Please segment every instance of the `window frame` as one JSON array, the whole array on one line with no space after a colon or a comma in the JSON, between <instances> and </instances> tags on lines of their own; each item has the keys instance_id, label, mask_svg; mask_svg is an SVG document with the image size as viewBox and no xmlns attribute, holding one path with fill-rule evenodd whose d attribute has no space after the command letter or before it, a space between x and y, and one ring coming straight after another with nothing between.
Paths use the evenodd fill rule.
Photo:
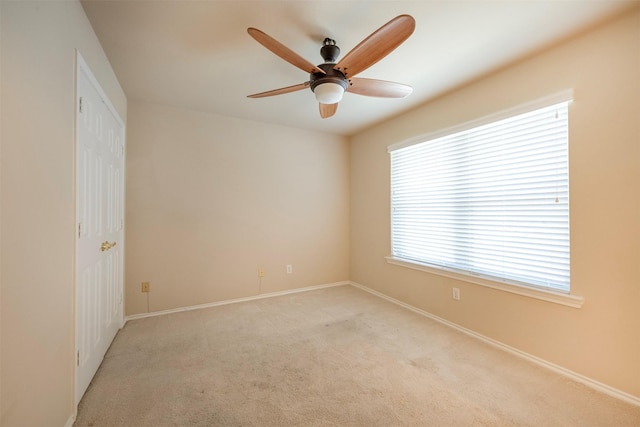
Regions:
<instances>
[{"instance_id":1,"label":"window frame","mask_svg":"<svg viewBox=\"0 0 640 427\"><path fill-rule=\"evenodd\" d=\"M392 256L386 257L387 262L394 265L418 270L488 287L542 300L556 303L580 309L584 302L584 298L563 290L539 287L534 284L529 284L463 271L443 266L429 264ZM566 90L509 109L458 125L422 135L388 146L387 150L389 154L397 150L428 141L465 131L515 116L561 103L568 102L570 107L570 103L573 99L573 90ZM391 245L393 240L391 233L393 217L392 207L390 198L390 228L389 251L393 254ZM389 183L391 187L391 174Z\"/></svg>"}]
</instances>

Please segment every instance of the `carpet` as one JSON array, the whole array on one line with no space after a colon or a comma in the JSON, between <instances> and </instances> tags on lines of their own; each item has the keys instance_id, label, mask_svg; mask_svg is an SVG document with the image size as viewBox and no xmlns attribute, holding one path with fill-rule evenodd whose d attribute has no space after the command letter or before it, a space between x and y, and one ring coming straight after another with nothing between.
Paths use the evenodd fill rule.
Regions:
<instances>
[{"instance_id":1,"label":"carpet","mask_svg":"<svg viewBox=\"0 0 640 427\"><path fill-rule=\"evenodd\" d=\"M117 335L79 406L75 426L481 426L640 426L640 407L622 402L352 286L342 286L129 321Z\"/></svg>"}]
</instances>

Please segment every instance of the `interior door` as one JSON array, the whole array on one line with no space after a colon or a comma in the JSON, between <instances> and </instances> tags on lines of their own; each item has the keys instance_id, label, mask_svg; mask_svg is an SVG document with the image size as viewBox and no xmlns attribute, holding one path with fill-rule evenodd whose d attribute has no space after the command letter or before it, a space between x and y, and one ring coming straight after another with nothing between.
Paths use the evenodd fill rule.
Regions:
<instances>
[{"instance_id":1,"label":"interior door","mask_svg":"<svg viewBox=\"0 0 640 427\"><path fill-rule=\"evenodd\" d=\"M123 324L124 171L124 125L115 111L86 64L78 53L76 121L76 213L77 220L76 241L76 388L75 399L77 404L81 399L117 332Z\"/></svg>"}]
</instances>

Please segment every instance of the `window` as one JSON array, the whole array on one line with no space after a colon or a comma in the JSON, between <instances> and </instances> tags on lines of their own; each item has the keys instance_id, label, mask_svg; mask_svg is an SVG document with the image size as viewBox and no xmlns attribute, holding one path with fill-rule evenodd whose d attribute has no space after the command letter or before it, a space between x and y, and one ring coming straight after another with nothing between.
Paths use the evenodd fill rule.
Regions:
<instances>
[{"instance_id":1,"label":"window","mask_svg":"<svg viewBox=\"0 0 640 427\"><path fill-rule=\"evenodd\" d=\"M562 94L530 105L501 115L417 141L389 147L391 159L391 233L392 258L399 260L506 283L568 293L570 289L568 147L568 104L571 94Z\"/></svg>"}]
</instances>

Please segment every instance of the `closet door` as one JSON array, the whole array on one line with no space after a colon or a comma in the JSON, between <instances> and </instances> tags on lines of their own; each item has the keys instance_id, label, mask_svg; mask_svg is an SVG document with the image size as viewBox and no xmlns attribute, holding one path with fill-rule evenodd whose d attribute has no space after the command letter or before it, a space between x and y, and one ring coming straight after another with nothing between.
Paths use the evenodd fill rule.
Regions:
<instances>
[{"instance_id":1,"label":"closet door","mask_svg":"<svg viewBox=\"0 0 640 427\"><path fill-rule=\"evenodd\" d=\"M124 187L124 126L83 60L78 54L76 136L76 201L77 205L76 264L76 404L80 401L123 321Z\"/></svg>"}]
</instances>

